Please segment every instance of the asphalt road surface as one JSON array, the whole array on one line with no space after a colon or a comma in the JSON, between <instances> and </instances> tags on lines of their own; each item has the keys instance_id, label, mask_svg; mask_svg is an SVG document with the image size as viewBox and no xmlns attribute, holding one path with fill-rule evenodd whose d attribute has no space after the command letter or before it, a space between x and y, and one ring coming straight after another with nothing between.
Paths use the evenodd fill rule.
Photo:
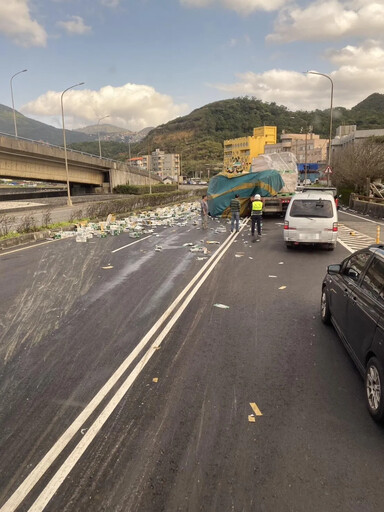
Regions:
<instances>
[{"instance_id":1,"label":"asphalt road surface","mask_svg":"<svg viewBox=\"0 0 384 512\"><path fill-rule=\"evenodd\" d=\"M168 512L179 511L228 512L326 512L330 511L377 512L383 503L384 430L373 422L365 409L363 382L333 329L321 324L319 310L321 284L327 264L340 262L360 243L371 238L369 222L359 220L359 231L340 215L345 228L342 241L334 252L304 247L289 252L284 248L281 219L265 219L262 240L251 244L248 224L236 235L215 232L220 223L211 219L207 234L194 226L159 228L157 234L137 242L124 235L77 244L73 238L0 252L0 512L23 511L78 512ZM221 242L206 245L211 252L207 260L182 245L200 240Z\"/></svg>"}]
</instances>

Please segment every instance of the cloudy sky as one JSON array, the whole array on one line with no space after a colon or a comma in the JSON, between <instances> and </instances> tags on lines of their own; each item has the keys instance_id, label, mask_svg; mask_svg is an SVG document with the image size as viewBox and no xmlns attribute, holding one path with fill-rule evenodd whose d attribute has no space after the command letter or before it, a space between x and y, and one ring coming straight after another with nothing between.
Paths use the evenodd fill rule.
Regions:
<instances>
[{"instance_id":1,"label":"cloudy sky","mask_svg":"<svg viewBox=\"0 0 384 512\"><path fill-rule=\"evenodd\" d=\"M291 109L325 109L330 105L330 81L325 77L302 74L308 70L329 74L334 82L334 105L350 108L374 92L384 93L384 0L91 0L0 0L0 38L1 58L0 103L11 107L10 79L15 73L27 69L12 79L15 108L27 116L61 127L60 96L66 88L81 82L85 84L65 93L64 101L67 127L72 128L95 124L102 116L110 116L102 121L136 131L148 126L156 126L213 101L247 95L286 106Z\"/></svg>"}]
</instances>

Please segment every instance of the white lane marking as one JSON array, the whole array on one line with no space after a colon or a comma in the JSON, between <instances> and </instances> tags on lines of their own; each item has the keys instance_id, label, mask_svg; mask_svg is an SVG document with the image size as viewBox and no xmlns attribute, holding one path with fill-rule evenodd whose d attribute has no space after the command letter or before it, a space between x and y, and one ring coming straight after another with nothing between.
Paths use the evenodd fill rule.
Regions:
<instances>
[{"instance_id":1,"label":"white lane marking","mask_svg":"<svg viewBox=\"0 0 384 512\"><path fill-rule=\"evenodd\" d=\"M111 251L113 253L117 252L125 248L138 243L152 236L153 235L149 235L140 239L130 243L115 250Z\"/></svg>"},{"instance_id":2,"label":"white lane marking","mask_svg":"<svg viewBox=\"0 0 384 512\"><path fill-rule=\"evenodd\" d=\"M58 470L27 512L42 512L46 506L78 461L125 395L136 379L172 328L217 264L231 245L228 243L224 250L221 252L216 261L201 278L175 313L144 355L106 406L86 433L83 438L77 445Z\"/></svg>"},{"instance_id":3,"label":"white lane marking","mask_svg":"<svg viewBox=\"0 0 384 512\"><path fill-rule=\"evenodd\" d=\"M365 248L375 243L375 239L359 232L349 227L344 224L340 223L339 226L338 242L350 252L352 253L360 249ZM351 233L355 233L352 237Z\"/></svg>"},{"instance_id":4,"label":"white lane marking","mask_svg":"<svg viewBox=\"0 0 384 512\"><path fill-rule=\"evenodd\" d=\"M162 315L118 368L80 414L61 436L1 508L0 512L14 512L21 503L71 440L79 431L84 423L94 411L145 346L200 277L215 261L232 243L238 235L238 232L235 235L231 234L203 266L174 301ZM248 221L248 219L241 224L240 232L244 227Z\"/></svg>"},{"instance_id":5,"label":"white lane marking","mask_svg":"<svg viewBox=\"0 0 384 512\"><path fill-rule=\"evenodd\" d=\"M40 243L26 247L21 248L10 251L9 251L5 253L0 252L0 256L4 256L5 255L10 254L24 250L30 249L32 248L36 248L46 244L49 244L58 241L62 239L55 239L57 240L52 240Z\"/></svg>"},{"instance_id":6,"label":"white lane marking","mask_svg":"<svg viewBox=\"0 0 384 512\"><path fill-rule=\"evenodd\" d=\"M384 226L384 223L378 221L374 221L370 219L368 219L364 217L354 214L343 211L340 212L340 213L352 216L353 217L355 217L365 221Z\"/></svg>"},{"instance_id":7,"label":"white lane marking","mask_svg":"<svg viewBox=\"0 0 384 512\"><path fill-rule=\"evenodd\" d=\"M347 244L340 240L340 238L338 238L337 242L338 240L338 244L339 243L350 252L353 253L354 251L354 250L350 248Z\"/></svg>"}]
</instances>

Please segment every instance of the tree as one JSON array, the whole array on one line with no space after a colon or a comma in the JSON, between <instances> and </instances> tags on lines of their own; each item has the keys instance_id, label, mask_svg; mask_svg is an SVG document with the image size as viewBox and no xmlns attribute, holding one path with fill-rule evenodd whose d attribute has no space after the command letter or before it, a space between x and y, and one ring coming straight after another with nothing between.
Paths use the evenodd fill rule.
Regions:
<instances>
[{"instance_id":1,"label":"tree","mask_svg":"<svg viewBox=\"0 0 384 512\"><path fill-rule=\"evenodd\" d=\"M332 182L337 186L344 186L354 188L356 192L365 193L367 178L371 181L378 179L384 179L384 142L383 138L375 137L371 137L363 142L352 144L341 150L335 155L333 163L334 174L332 176Z\"/></svg>"}]
</instances>

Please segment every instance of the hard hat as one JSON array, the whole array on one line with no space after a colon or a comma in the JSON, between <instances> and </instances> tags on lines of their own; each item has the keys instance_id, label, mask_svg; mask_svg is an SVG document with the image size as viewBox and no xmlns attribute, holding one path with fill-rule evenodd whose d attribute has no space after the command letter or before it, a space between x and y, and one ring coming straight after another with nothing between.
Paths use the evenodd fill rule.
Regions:
<instances>
[{"instance_id":1,"label":"hard hat","mask_svg":"<svg viewBox=\"0 0 384 512\"><path fill-rule=\"evenodd\" d=\"M257 194L254 196L255 200L260 200L261 198L260 194Z\"/></svg>"}]
</instances>

